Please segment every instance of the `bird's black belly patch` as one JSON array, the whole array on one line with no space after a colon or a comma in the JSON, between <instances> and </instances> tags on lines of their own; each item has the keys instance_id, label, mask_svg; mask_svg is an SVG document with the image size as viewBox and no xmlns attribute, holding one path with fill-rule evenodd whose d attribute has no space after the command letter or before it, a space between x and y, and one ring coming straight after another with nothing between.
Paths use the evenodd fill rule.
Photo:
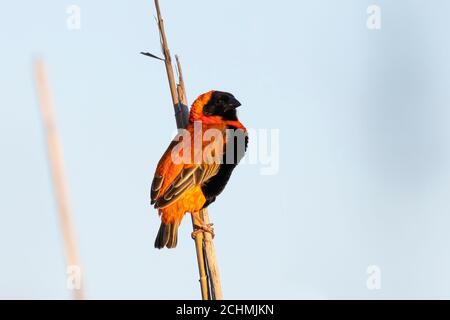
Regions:
<instances>
[{"instance_id":1,"label":"bird's black belly patch","mask_svg":"<svg viewBox=\"0 0 450 320\"><path fill-rule=\"evenodd\" d=\"M230 178L233 171L237 165L244 155L247 148L248 142L248 135L241 130L239 130L244 136L244 144L240 139L239 134L233 135L226 140L228 140L224 147L224 151L222 161L218 173L206 182L201 188L206 200L203 208L205 208L210 204L215 201L216 197L223 191ZM233 147L234 151L230 158L230 151L227 156L227 149ZM230 127L227 129L232 129L236 131L236 127Z\"/></svg>"}]
</instances>

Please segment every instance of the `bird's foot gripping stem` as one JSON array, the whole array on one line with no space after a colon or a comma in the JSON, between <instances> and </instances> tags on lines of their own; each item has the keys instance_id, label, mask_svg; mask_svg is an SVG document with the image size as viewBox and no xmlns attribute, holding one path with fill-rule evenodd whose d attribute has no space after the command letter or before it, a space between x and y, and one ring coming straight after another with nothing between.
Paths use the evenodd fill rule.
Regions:
<instances>
[{"instance_id":1,"label":"bird's foot gripping stem","mask_svg":"<svg viewBox=\"0 0 450 320\"><path fill-rule=\"evenodd\" d=\"M202 233L207 232L211 234L212 238L216 237L215 236L213 225L213 223L208 223L210 224L196 225L195 224L195 229L191 234L192 238L195 239L199 233Z\"/></svg>"}]
</instances>

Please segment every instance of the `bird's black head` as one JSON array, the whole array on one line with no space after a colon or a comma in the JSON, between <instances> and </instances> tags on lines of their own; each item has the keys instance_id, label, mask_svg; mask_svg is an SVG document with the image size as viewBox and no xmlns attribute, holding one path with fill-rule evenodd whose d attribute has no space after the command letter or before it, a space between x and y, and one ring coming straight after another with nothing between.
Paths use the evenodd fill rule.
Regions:
<instances>
[{"instance_id":1,"label":"bird's black head","mask_svg":"<svg viewBox=\"0 0 450 320\"><path fill-rule=\"evenodd\" d=\"M236 108L240 106L241 104L232 94L225 92L218 91L214 91L210 99L203 109L203 114L207 116L221 116L225 120L237 120Z\"/></svg>"}]
</instances>

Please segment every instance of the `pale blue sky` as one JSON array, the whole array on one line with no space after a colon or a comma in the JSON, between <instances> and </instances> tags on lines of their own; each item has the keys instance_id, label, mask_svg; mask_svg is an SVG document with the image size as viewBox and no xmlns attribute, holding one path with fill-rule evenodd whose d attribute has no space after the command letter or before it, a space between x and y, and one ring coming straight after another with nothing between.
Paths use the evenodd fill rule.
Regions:
<instances>
[{"instance_id":1,"label":"pale blue sky","mask_svg":"<svg viewBox=\"0 0 450 320\"><path fill-rule=\"evenodd\" d=\"M244 165L237 168L227 189L209 209L217 232L216 242L225 298L450 298L450 199L450 112L450 76L449 1L402 0L212 1L161 1L172 51L182 57L189 100L212 88L232 92L243 104L239 111L242 122L251 129L280 129L280 171L274 176L260 176L260 165ZM152 0L120 1L116 0L30 1L19 0L4 3L0 12L0 38L2 45L0 71L0 298L68 298L61 240L48 168L43 133L31 70L33 58L42 54L46 60L56 105L82 262L85 270L88 298L199 298L198 276L189 218L181 226L177 250L154 250L153 243L160 221L149 203L149 188L155 166L175 127L163 65L138 54L142 51L160 52ZM66 6L77 3L81 9L81 31L69 31L66 27ZM366 8L375 2L382 10L382 30L368 31ZM381 269L382 289L373 291L366 289L366 267L377 264Z\"/></svg>"}]
</instances>

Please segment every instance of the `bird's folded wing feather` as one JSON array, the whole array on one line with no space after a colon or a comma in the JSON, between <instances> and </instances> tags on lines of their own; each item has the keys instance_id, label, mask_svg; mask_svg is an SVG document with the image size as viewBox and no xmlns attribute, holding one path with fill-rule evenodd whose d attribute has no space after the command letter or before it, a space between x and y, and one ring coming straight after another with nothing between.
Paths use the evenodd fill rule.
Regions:
<instances>
[{"instance_id":1,"label":"bird's folded wing feather","mask_svg":"<svg viewBox=\"0 0 450 320\"><path fill-rule=\"evenodd\" d=\"M186 192L197 186L201 185L212 177L216 175L219 170L220 164L218 163L211 164L202 164L191 166L186 166L176 177L162 195L158 195L156 199L152 199L155 204L155 208L163 208L168 206L177 200ZM155 183L155 189L152 185L152 192L158 192L158 182ZM156 176L156 181L160 180Z\"/></svg>"},{"instance_id":2,"label":"bird's folded wing feather","mask_svg":"<svg viewBox=\"0 0 450 320\"><path fill-rule=\"evenodd\" d=\"M173 161L172 157L182 155L173 155L172 151L178 141L174 140L169 146L159 163L151 187L151 203L157 208L163 208L168 206L177 200L186 192L196 186L201 185L212 177L216 175L220 168L220 164L213 161L211 163L185 164L180 161ZM199 153L202 157L202 149L192 151L192 159L196 159L195 153Z\"/></svg>"}]
</instances>

